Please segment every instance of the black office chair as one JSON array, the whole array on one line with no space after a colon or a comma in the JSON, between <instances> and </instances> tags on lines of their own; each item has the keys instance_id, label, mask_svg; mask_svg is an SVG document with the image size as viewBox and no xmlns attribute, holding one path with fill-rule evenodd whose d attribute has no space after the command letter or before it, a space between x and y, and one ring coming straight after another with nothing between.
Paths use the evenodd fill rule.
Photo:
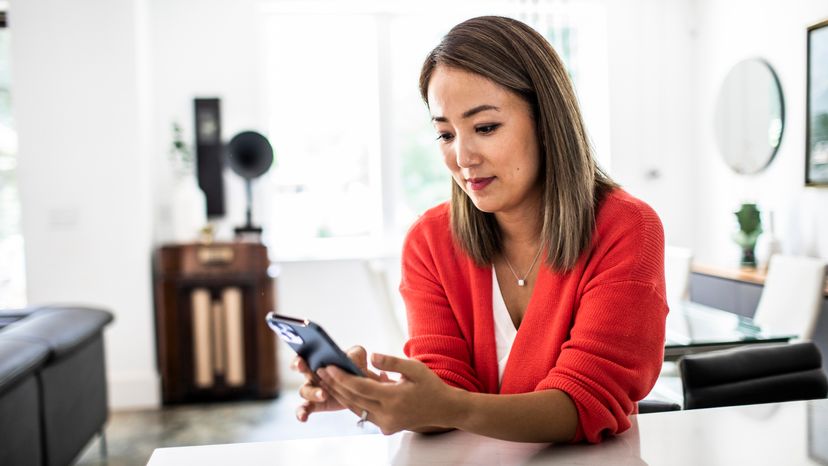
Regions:
<instances>
[{"instance_id":1,"label":"black office chair","mask_svg":"<svg viewBox=\"0 0 828 466\"><path fill-rule=\"evenodd\" d=\"M684 409L693 409L824 398L828 395L828 383L822 364L820 350L811 342L783 345L768 345L746 346L733 349L686 356L678 361L678 366L682 381L684 397Z\"/></svg>"}]
</instances>

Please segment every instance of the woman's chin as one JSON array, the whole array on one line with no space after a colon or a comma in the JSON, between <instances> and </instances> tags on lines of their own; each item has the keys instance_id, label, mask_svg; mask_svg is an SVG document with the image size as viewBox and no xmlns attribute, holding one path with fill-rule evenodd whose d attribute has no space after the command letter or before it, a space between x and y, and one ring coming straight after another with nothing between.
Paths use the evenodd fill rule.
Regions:
<instances>
[{"instance_id":1,"label":"woman's chin","mask_svg":"<svg viewBox=\"0 0 828 466\"><path fill-rule=\"evenodd\" d=\"M490 200L477 198L473 196L470 198L475 207L480 211L488 213L492 213L496 212L498 208L496 204Z\"/></svg>"}]
</instances>

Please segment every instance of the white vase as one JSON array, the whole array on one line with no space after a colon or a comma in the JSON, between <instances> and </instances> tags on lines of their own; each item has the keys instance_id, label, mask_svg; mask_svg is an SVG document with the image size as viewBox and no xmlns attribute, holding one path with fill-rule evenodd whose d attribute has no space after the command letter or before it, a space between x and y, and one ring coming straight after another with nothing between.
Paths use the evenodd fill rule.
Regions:
<instances>
[{"instance_id":1,"label":"white vase","mask_svg":"<svg viewBox=\"0 0 828 466\"><path fill-rule=\"evenodd\" d=\"M181 243L196 241L199 237L200 231L207 223L206 206L206 197L198 185L194 175L190 174L177 178L173 189L171 202L172 230L172 240Z\"/></svg>"},{"instance_id":2,"label":"white vase","mask_svg":"<svg viewBox=\"0 0 828 466\"><path fill-rule=\"evenodd\" d=\"M769 215L769 230L768 234L769 236L767 241L765 262L764 267L766 271L771 257L774 255L782 252L781 243L779 239L775 235L775 231L774 212L770 210Z\"/></svg>"}]
</instances>

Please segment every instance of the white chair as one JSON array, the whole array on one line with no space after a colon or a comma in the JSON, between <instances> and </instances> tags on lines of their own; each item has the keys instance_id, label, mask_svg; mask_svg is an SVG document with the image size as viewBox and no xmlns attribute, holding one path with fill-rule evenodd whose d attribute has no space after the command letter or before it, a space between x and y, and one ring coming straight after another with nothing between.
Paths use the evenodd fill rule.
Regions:
<instances>
[{"instance_id":1,"label":"white chair","mask_svg":"<svg viewBox=\"0 0 828 466\"><path fill-rule=\"evenodd\" d=\"M674 246L666 246L664 259L666 290L666 299L671 307L684 300L689 299L689 280L693 255L691 249ZM681 404L682 400L681 383L675 362L668 361L663 363L661 372L655 387L646 399L671 402ZM671 312L668 316L667 331L676 327L685 328L687 324L683 320L681 316Z\"/></svg>"},{"instance_id":2,"label":"white chair","mask_svg":"<svg viewBox=\"0 0 828 466\"><path fill-rule=\"evenodd\" d=\"M685 300L689 298L689 280L693 255L691 250L687 248L672 246L665 247L665 267L666 297L669 302Z\"/></svg>"},{"instance_id":3,"label":"white chair","mask_svg":"<svg viewBox=\"0 0 828 466\"><path fill-rule=\"evenodd\" d=\"M796 335L802 340L810 340L813 335L823 300L825 281L825 262L820 259L781 255L777 254L771 257L765 282L754 319L761 328L775 333Z\"/></svg>"}]
</instances>

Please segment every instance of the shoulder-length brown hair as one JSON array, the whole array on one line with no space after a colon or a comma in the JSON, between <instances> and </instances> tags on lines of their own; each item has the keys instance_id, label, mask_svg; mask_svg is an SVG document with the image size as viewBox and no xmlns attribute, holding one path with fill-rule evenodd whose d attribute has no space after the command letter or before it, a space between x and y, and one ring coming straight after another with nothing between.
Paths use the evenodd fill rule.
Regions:
<instances>
[{"instance_id":1,"label":"shoulder-length brown hair","mask_svg":"<svg viewBox=\"0 0 828 466\"><path fill-rule=\"evenodd\" d=\"M576 97L564 65L550 44L538 33L524 23L506 17L486 16L468 20L452 28L437 47L429 53L422 67L420 78L420 93L428 106L427 96L430 79L437 66L447 66L478 74L515 93L528 102L533 113L541 161L540 167L543 198L541 241L548 249L546 263L558 271L570 270L590 243L594 229L597 206L603 196L617 185L599 168L594 160ZM501 233L493 214L478 210L464 191L452 180L451 213L451 230L462 248L480 265L489 264L502 249Z\"/></svg>"}]
</instances>

